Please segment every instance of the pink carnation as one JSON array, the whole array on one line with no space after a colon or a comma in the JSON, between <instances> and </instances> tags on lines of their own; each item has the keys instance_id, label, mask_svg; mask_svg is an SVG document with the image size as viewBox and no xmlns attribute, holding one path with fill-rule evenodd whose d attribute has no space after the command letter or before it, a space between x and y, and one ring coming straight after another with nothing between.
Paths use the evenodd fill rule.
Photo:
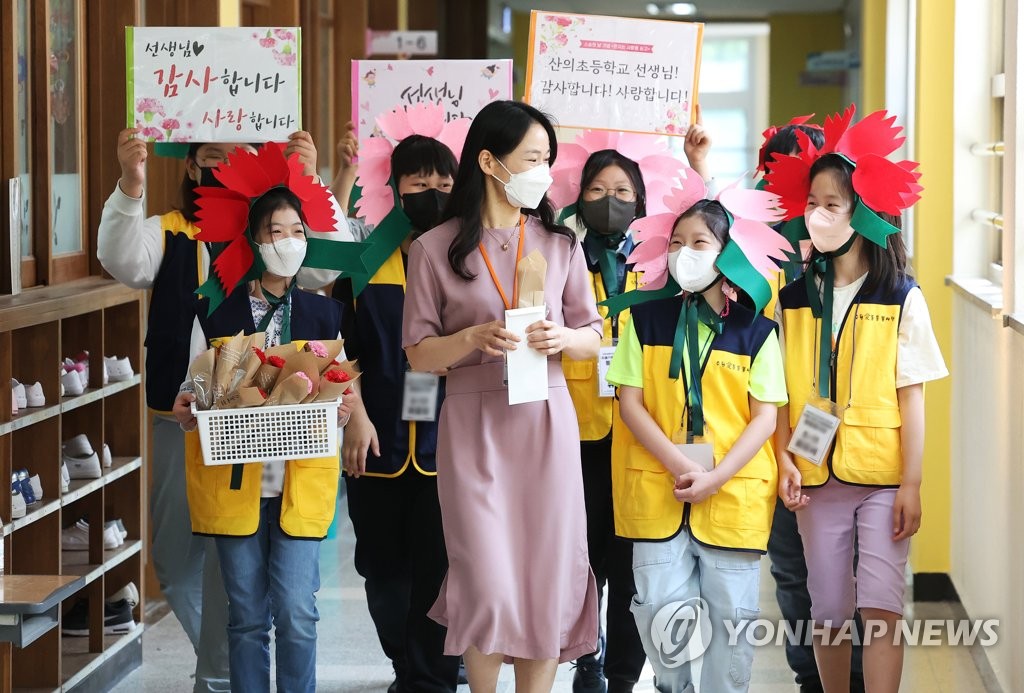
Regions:
<instances>
[{"instance_id":1,"label":"pink carnation","mask_svg":"<svg viewBox=\"0 0 1024 693\"><path fill-rule=\"evenodd\" d=\"M299 378L305 381L307 386L306 391L307 395L312 393L313 388L313 384L309 377L304 373L300 371L294 374Z\"/></svg>"},{"instance_id":2,"label":"pink carnation","mask_svg":"<svg viewBox=\"0 0 1024 693\"><path fill-rule=\"evenodd\" d=\"M140 133L144 139L151 139L157 141L161 141L165 139L164 133L160 130L154 127L146 127Z\"/></svg>"},{"instance_id":3,"label":"pink carnation","mask_svg":"<svg viewBox=\"0 0 1024 693\"><path fill-rule=\"evenodd\" d=\"M294 52L290 53L283 53L276 50L272 51L275 61L282 65L288 66L295 65L297 56Z\"/></svg>"},{"instance_id":4,"label":"pink carnation","mask_svg":"<svg viewBox=\"0 0 1024 693\"><path fill-rule=\"evenodd\" d=\"M287 41L288 40L294 40L295 38L294 34L290 31L283 29L275 29L274 33L279 39Z\"/></svg>"},{"instance_id":5,"label":"pink carnation","mask_svg":"<svg viewBox=\"0 0 1024 693\"><path fill-rule=\"evenodd\" d=\"M271 37L266 37L268 38L263 38L259 40L260 46L266 48L273 48L276 44L276 40Z\"/></svg>"},{"instance_id":6,"label":"pink carnation","mask_svg":"<svg viewBox=\"0 0 1024 693\"><path fill-rule=\"evenodd\" d=\"M560 34L555 37L556 41L563 46L567 45L568 41L568 36L564 34Z\"/></svg>"},{"instance_id":7,"label":"pink carnation","mask_svg":"<svg viewBox=\"0 0 1024 693\"><path fill-rule=\"evenodd\" d=\"M542 54L546 53L548 48L546 42L542 41L541 41L539 45L539 53Z\"/></svg>"},{"instance_id":8,"label":"pink carnation","mask_svg":"<svg viewBox=\"0 0 1024 693\"><path fill-rule=\"evenodd\" d=\"M156 113L161 115L165 115L163 104L158 100L154 98L144 98L137 101L137 112L144 113Z\"/></svg>"},{"instance_id":9,"label":"pink carnation","mask_svg":"<svg viewBox=\"0 0 1024 693\"><path fill-rule=\"evenodd\" d=\"M312 353L318 358L325 358L329 355L327 349L321 341L315 340L306 343L304 350Z\"/></svg>"},{"instance_id":10,"label":"pink carnation","mask_svg":"<svg viewBox=\"0 0 1024 693\"><path fill-rule=\"evenodd\" d=\"M568 27L572 25L572 19L568 17L555 17L555 22L558 26L563 27Z\"/></svg>"},{"instance_id":11,"label":"pink carnation","mask_svg":"<svg viewBox=\"0 0 1024 693\"><path fill-rule=\"evenodd\" d=\"M180 125L179 121L175 119L170 118L165 120L161 123L161 127L166 130L170 130L179 129Z\"/></svg>"}]
</instances>

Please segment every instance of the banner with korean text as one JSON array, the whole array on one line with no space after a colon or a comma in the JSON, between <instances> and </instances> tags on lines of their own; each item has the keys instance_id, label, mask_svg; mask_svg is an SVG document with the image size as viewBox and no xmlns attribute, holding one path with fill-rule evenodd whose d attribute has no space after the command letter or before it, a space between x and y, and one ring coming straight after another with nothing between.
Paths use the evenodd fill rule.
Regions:
<instances>
[{"instance_id":1,"label":"banner with korean text","mask_svg":"<svg viewBox=\"0 0 1024 693\"><path fill-rule=\"evenodd\" d=\"M697 100L703 30L703 24L669 21L535 11L531 13L530 48L527 69L525 100L539 109L554 116L560 127L601 129L630 132L685 135L694 118L694 106Z\"/></svg>"},{"instance_id":2,"label":"banner with korean text","mask_svg":"<svg viewBox=\"0 0 1024 693\"><path fill-rule=\"evenodd\" d=\"M297 27L126 27L127 73L127 126L141 128L140 138L157 142L242 142L283 141L294 131L301 129L301 35Z\"/></svg>"}]
</instances>

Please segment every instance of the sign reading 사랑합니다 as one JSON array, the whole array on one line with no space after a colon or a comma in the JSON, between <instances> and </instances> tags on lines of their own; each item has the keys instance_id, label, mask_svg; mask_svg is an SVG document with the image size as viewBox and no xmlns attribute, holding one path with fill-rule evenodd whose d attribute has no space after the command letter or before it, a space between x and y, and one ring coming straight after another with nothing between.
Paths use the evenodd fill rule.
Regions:
<instances>
[{"instance_id":1,"label":"sign reading \uc0ac\ub791\ud569\ub2c8\ub2e4","mask_svg":"<svg viewBox=\"0 0 1024 693\"><path fill-rule=\"evenodd\" d=\"M141 129L140 138L157 142L242 142L283 141L294 131L301 129L301 34L297 27L126 27L127 75L127 126Z\"/></svg>"},{"instance_id":2,"label":"sign reading \uc0ac\ub791\ud569\ub2c8\ub2e4","mask_svg":"<svg viewBox=\"0 0 1024 693\"><path fill-rule=\"evenodd\" d=\"M703 24L694 23L535 11L531 13L530 47L527 70L525 101L554 116L562 127L676 135L685 135L694 118L694 106L697 100Z\"/></svg>"}]
</instances>

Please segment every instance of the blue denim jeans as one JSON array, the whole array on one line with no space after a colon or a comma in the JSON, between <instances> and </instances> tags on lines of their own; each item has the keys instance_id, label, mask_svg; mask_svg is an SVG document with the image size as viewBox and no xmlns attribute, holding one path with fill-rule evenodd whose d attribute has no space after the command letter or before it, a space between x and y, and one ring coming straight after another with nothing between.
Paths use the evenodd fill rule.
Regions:
<instances>
[{"instance_id":1,"label":"blue denim jeans","mask_svg":"<svg viewBox=\"0 0 1024 693\"><path fill-rule=\"evenodd\" d=\"M662 693L691 693L695 690L731 693L747 691L750 681L754 647L743 630L732 644L727 620L732 628L759 617L759 555L753 552L720 550L702 545L691 538L688 527L684 527L674 538L663 542L635 542L633 549L634 576L637 592L631 607L647 656L655 671L655 688ZM702 607L709 629L702 632L707 649L697 648L692 656L679 653L696 640L698 629L672 616L682 613L679 606L696 604L703 599ZM659 644L652 634L652 625L664 636Z\"/></svg>"},{"instance_id":2,"label":"blue denim jeans","mask_svg":"<svg viewBox=\"0 0 1024 693\"><path fill-rule=\"evenodd\" d=\"M315 595L319 588L319 540L289 538L280 528L281 498L261 499L259 528L254 535L246 537L217 537L216 542L224 584L228 597L228 639L232 690L247 693L270 693L270 628L275 627L277 690L281 693L314 693L316 686L316 624L319 619Z\"/></svg>"},{"instance_id":3,"label":"blue denim jeans","mask_svg":"<svg viewBox=\"0 0 1024 693\"><path fill-rule=\"evenodd\" d=\"M768 547L771 573L776 583L776 597L783 619L788 622L792 632L801 634L811 620L811 601L807 586L807 568L795 513L789 511L779 498L776 505ZM817 684L820 680L812 645L801 637L800 642L789 642L788 638L785 646L787 662L794 673L798 684ZM856 644L853 649L851 672L854 678L862 678L862 648Z\"/></svg>"}]
</instances>

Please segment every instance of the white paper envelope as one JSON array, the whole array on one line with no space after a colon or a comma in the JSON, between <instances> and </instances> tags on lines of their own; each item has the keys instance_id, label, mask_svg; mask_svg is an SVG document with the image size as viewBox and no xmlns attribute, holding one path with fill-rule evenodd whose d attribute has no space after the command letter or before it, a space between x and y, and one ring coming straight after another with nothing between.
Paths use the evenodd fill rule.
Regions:
<instances>
[{"instance_id":1,"label":"white paper envelope","mask_svg":"<svg viewBox=\"0 0 1024 693\"><path fill-rule=\"evenodd\" d=\"M506 352L507 364L507 381L509 404L512 405L548 399L548 374L547 357L539 352L528 347L526 341L526 327L546 317L546 307L541 305L532 307L505 310L506 329L519 337L521 341L517 343L517 349Z\"/></svg>"}]
</instances>

